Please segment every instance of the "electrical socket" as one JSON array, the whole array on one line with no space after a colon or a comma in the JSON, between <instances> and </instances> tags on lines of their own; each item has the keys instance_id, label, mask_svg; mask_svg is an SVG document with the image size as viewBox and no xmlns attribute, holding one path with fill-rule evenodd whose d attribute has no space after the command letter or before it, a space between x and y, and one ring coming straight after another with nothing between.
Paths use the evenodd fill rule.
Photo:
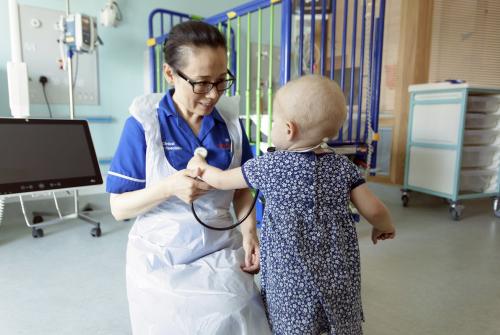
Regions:
<instances>
[{"instance_id":1,"label":"electrical socket","mask_svg":"<svg viewBox=\"0 0 500 335\"><path fill-rule=\"evenodd\" d=\"M44 86L46 83L47 85L48 79L47 77L42 75L42 76L39 77L39 82Z\"/></svg>"}]
</instances>

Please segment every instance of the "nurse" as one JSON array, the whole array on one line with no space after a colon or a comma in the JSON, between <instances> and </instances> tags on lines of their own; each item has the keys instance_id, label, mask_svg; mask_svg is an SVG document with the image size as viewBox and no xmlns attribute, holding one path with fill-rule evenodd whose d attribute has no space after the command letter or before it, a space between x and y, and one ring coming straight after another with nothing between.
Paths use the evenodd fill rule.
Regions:
<instances>
[{"instance_id":1,"label":"nurse","mask_svg":"<svg viewBox=\"0 0 500 335\"><path fill-rule=\"evenodd\" d=\"M238 216L242 217L251 207L252 197L248 190L232 191L213 190L205 183L196 179L197 172L185 169L197 146L208 150L207 162L222 169L238 167L252 157L248 141L239 122L238 102L222 95L233 84L234 78L227 68L226 42L223 35L214 27L203 22L189 21L177 25L172 29L164 46L165 61L164 74L173 89L164 94L150 94L135 98L129 109L131 116L127 120L107 177L107 191L111 193L110 202L112 214L117 220L138 217L129 234L126 271L128 301L133 334L174 334L261 335L270 333L262 302L251 275L259 271L259 246L255 225L255 215L251 216L242 224L241 233L237 230L223 231L208 230L196 222L191 212L190 204L194 199L198 214L209 225L224 227L232 223L229 207L232 202Z\"/></svg>"}]
</instances>

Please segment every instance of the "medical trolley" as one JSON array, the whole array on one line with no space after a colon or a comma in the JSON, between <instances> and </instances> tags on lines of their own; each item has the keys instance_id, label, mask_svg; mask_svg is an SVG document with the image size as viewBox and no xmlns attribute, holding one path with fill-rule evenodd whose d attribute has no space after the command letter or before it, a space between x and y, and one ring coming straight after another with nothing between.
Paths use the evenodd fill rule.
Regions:
<instances>
[{"instance_id":1,"label":"medical trolley","mask_svg":"<svg viewBox=\"0 0 500 335\"><path fill-rule=\"evenodd\" d=\"M500 87L488 87L459 83L447 83L438 83L413 85L409 87L410 101L404 184L401 199L404 207L409 204L409 191L418 191L447 199L450 205L449 212L452 220L460 220L464 206L460 200L488 197L493 198L493 209L495 216L500 217L499 201L500 191Z\"/></svg>"}]
</instances>

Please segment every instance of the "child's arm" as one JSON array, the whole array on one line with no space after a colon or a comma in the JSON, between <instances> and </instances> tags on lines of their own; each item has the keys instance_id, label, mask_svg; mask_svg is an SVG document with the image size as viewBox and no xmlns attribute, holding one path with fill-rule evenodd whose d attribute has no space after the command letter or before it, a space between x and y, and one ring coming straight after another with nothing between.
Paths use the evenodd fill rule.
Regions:
<instances>
[{"instance_id":1,"label":"child's arm","mask_svg":"<svg viewBox=\"0 0 500 335\"><path fill-rule=\"evenodd\" d=\"M211 186L217 189L224 190L228 190L248 188L248 185L243 175L241 167L236 168L225 171L215 167L208 165L205 159L199 155L194 155L192 159L188 162L188 169L195 169L199 168L202 172L200 176L202 180Z\"/></svg>"},{"instance_id":2,"label":"child's arm","mask_svg":"<svg viewBox=\"0 0 500 335\"><path fill-rule=\"evenodd\" d=\"M378 240L393 239L395 236L395 229L389 211L381 201L371 192L366 184L361 184L353 189L351 192L351 200L362 216L373 226L372 235L372 241L375 245Z\"/></svg>"}]
</instances>

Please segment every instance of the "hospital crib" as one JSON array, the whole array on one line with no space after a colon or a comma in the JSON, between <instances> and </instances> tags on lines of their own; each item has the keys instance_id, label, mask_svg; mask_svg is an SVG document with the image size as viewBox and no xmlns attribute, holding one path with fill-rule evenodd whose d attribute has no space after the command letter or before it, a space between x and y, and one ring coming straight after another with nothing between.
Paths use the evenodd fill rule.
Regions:
<instances>
[{"instance_id":1,"label":"hospital crib","mask_svg":"<svg viewBox=\"0 0 500 335\"><path fill-rule=\"evenodd\" d=\"M328 142L339 152L354 156L351 158L365 169L366 174L375 172L379 107L385 0L315 0L307 2L303 0L255 0L207 18L163 9L156 9L150 13L148 24L149 34L150 92L165 92L166 83L162 73L163 58L162 45L167 38L169 30L176 24L185 20L203 20L218 27L226 35L229 68L236 77L236 83L228 94L241 97L245 130L256 155L266 151L271 142L272 99L277 89L291 79L307 73L320 74L338 82L346 97L348 116L337 138ZM265 200L260 198L257 204L257 222L260 227ZM353 214L355 221L359 220L358 214Z\"/></svg>"},{"instance_id":2,"label":"hospital crib","mask_svg":"<svg viewBox=\"0 0 500 335\"><path fill-rule=\"evenodd\" d=\"M149 38L146 42L149 48L150 92L164 92L167 86L162 74L163 55L162 45L173 25L186 20L203 20L218 27L226 35L229 67L236 77L236 83L228 94L240 96L246 133L257 155L266 150L271 144L272 99L277 89L291 79L307 73L320 74L338 82L346 97L348 117L338 136L329 143L343 153L353 155L356 161L368 171L375 172L378 134L378 123L385 5L385 0L254 0L207 18L163 9L155 9L150 13L148 22Z\"/></svg>"}]
</instances>

